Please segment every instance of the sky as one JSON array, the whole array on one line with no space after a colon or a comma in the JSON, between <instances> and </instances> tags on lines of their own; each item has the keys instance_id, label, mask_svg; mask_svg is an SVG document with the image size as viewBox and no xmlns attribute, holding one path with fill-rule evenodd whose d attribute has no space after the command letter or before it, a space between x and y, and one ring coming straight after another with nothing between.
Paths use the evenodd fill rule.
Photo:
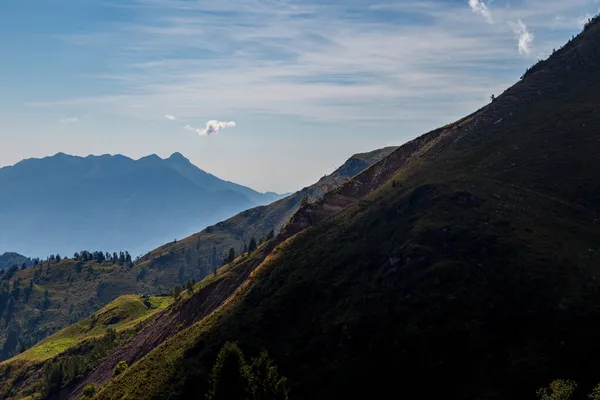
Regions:
<instances>
[{"instance_id":1,"label":"sky","mask_svg":"<svg viewBox=\"0 0 600 400\"><path fill-rule=\"evenodd\" d=\"M519 79L524 70L578 33L586 19L599 12L599 0L91 0L0 0L0 166L11 165L24 158L49 156L58 152L80 155L118 153L137 158L151 153L164 157L179 151L199 167L218 176L263 191L291 192L308 185L336 168L353 154L390 145L399 145L430 130L453 121L481 107Z\"/></svg>"}]
</instances>

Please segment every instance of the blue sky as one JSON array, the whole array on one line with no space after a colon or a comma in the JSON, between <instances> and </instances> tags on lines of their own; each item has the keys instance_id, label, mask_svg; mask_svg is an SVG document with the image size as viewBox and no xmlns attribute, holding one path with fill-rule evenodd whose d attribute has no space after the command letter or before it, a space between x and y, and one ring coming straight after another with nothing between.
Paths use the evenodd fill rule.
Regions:
<instances>
[{"instance_id":1,"label":"blue sky","mask_svg":"<svg viewBox=\"0 0 600 400\"><path fill-rule=\"evenodd\" d=\"M580 31L583 20L599 11L599 0L407 0L401 1L363 0L1 0L0 11L0 166L13 164L21 159L64 152L78 155L120 153L136 158L153 153L165 157L178 150L200 167L219 176L262 190L291 191L310 184L334 169L353 153L401 143L465 115L486 103L491 93L499 94L518 79L526 68Z\"/></svg>"}]
</instances>

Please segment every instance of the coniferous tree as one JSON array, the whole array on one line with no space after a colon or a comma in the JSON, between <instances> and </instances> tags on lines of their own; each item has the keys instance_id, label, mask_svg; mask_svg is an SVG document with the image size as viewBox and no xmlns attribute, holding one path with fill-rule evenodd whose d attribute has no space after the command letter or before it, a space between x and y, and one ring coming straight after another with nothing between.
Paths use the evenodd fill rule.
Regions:
<instances>
[{"instance_id":1,"label":"coniferous tree","mask_svg":"<svg viewBox=\"0 0 600 400\"><path fill-rule=\"evenodd\" d=\"M216 269L217 265L217 254L216 247L213 246L211 261L211 264L213 271Z\"/></svg>"},{"instance_id":2,"label":"coniferous tree","mask_svg":"<svg viewBox=\"0 0 600 400\"><path fill-rule=\"evenodd\" d=\"M257 247L257 243L254 237L252 237L248 247L248 252L249 254L253 253L256 249Z\"/></svg>"},{"instance_id":3,"label":"coniferous tree","mask_svg":"<svg viewBox=\"0 0 600 400\"><path fill-rule=\"evenodd\" d=\"M180 263L179 271L178 272L178 276L180 284L183 284L185 281L185 270L183 260L181 260Z\"/></svg>"},{"instance_id":4,"label":"coniferous tree","mask_svg":"<svg viewBox=\"0 0 600 400\"><path fill-rule=\"evenodd\" d=\"M250 369L244 359L242 352L236 344L228 342L224 345L219 354L213 368L210 380L210 388L207 396L207 400L251 400L251 386Z\"/></svg>"},{"instance_id":5,"label":"coniferous tree","mask_svg":"<svg viewBox=\"0 0 600 400\"><path fill-rule=\"evenodd\" d=\"M283 377L279 377L278 371L273 361L268 355L267 351L263 351L258 358L253 359L251 368L253 400L287 400L289 393L287 378Z\"/></svg>"},{"instance_id":6,"label":"coniferous tree","mask_svg":"<svg viewBox=\"0 0 600 400\"><path fill-rule=\"evenodd\" d=\"M234 261L236 257L235 250L232 248L230 248L228 255L227 261L230 263Z\"/></svg>"},{"instance_id":7,"label":"coniferous tree","mask_svg":"<svg viewBox=\"0 0 600 400\"><path fill-rule=\"evenodd\" d=\"M180 285L176 285L173 290L172 295L175 300L178 300L180 297L183 290L181 286Z\"/></svg>"}]
</instances>

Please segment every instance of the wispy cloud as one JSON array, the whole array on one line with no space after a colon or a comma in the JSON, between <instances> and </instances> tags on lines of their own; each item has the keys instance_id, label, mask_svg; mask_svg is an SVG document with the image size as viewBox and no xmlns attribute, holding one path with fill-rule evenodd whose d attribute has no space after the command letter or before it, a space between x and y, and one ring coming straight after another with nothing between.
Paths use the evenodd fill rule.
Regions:
<instances>
[{"instance_id":1,"label":"wispy cloud","mask_svg":"<svg viewBox=\"0 0 600 400\"><path fill-rule=\"evenodd\" d=\"M184 129L195 132L201 136L209 136L218 134L222 130L228 128L236 127L236 123L233 121L223 121L211 120L206 123L205 129L196 128L189 125L185 125Z\"/></svg>"},{"instance_id":2,"label":"wispy cloud","mask_svg":"<svg viewBox=\"0 0 600 400\"><path fill-rule=\"evenodd\" d=\"M59 119L59 122L62 123L75 123L79 121L78 117L66 117L68 118L63 118Z\"/></svg>"},{"instance_id":3,"label":"wispy cloud","mask_svg":"<svg viewBox=\"0 0 600 400\"><path fill-rule=\"evenodd\" d=\"M165 114L165 116L164 116L167 120L171 120L172 121L176 120L176 117L173 115L169 114Z\"/></svg>"},{"instance_id":4,"label":"wispy cloud","mask_svg":"<svg viewBox=\"0 0 600 400\"><path fill-rule=\"evenodd\" d=\"M391 119L400 125L408 119L421 121L429 127L436 123L425 110L432 106L449 112L443 119L457 117L485 101L490 91L505 87L518 78L526 64L515 49L513 27L509 21L521 21L524 29L518 31L520 54L533 54L533 31L542 55L561 44L573 32L549 40L541 33L554 28L556 15L582 16L581 8L590 0L529 0L509 7L495 8L486 0L472 0L459 6L436 0L412 0L366 5L364 1L318 3L313 1L245 0L196 1L174 0L133 0L132 11L141 14L137 21L114 26L110 37L86 47L108 49L110 64L118 66L101 79L117 89L107 93L85 95L38 104L82 107L83 111L100 104L103 111L149 120L164 114L165 103L178 120L198 119L204 115L289 116L311 121L368 125L374 120ZM493 25L473 30L473 12ZM382 18L382 11L394 13L394 18ZM408 22L397 23L401 19L410 16Z\"/></svg>"},{"instance_id":5,"label":"wispy cloud","mask_svg":"<svg viewBox=\"0 0 600 400\"><path fill-rule=\"evenodd\" d=\"M534 41L534 35L527 27L520 18L513 20L505 20L511 28L518 39L518 48L519 54L526 55L531 55ZM488 23L493 24L495 22L492 16L492 12L489 7L485 4L483 0L468 0L469 5L473 12L485 18ZM557 21L556 16L553 21Z\"/></svg>"},{"instance_id":6,"label":"wispy cloud","mask_svg":"<svg viewBox=\"0 0 600 400\"><path fill-rule=\"evenodd\" d=\"M514 32L518 38L518 49L520 54L531 55L532 51L534 36L528 29L526 25L519 19L515 22L511 22L511 26Z\"/></svg>"},{"instance_id":7,"label":"wispy cloud","mask_svg":"<svg viewBox=\"0 0 600 400\"><path fill-rule=\"evenodd\" d=\"M469 4L473 12L485 18L487 22L491 24L494 23L491 12L483 0L469 0Z\"/></svg>"}]
</instances>

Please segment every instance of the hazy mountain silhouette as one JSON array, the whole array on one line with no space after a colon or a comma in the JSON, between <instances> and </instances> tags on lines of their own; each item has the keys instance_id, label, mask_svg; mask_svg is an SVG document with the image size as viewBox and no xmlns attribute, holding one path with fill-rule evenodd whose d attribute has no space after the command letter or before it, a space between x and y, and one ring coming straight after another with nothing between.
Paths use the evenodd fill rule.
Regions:
<instances>
[{"instance_id":1,"label":"hazy mountain silhouette","mask_svg":"<svg viewBox=\"0 0 600 400\"><path fill-rule=\"evenodd\" d=\"M107 251L127 250L136 255L169 241L183 237L250 207L266 204L279 198L278 194L270 193L262 194L244 186L222 180L198 168L178 152L166 159L152 155L136 160L120 155L110 155L79 157L59 153L51 157L24 160L13 166L0 168L0 226L10 228L0 231L0 249L41 256L59 252L67 255L79 250L91 248Z\"/></svg>"}]
</instances>

